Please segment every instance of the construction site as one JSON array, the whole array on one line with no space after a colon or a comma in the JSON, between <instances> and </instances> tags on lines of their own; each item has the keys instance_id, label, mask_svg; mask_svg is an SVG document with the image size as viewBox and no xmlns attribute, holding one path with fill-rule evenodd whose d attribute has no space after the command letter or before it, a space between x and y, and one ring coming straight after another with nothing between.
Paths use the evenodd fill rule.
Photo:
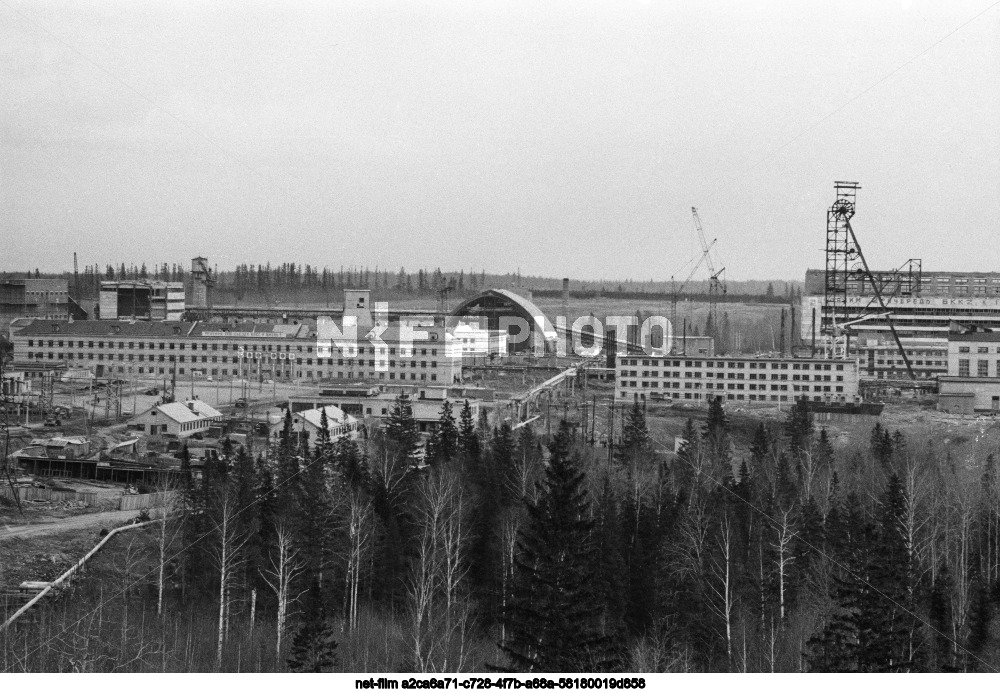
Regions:
<instances>
[{"instance_id":1,"label":"construction site","mask_svg":"<svg viewBox=\"0 0 1000 693\"><path fill-rule=\"evenodd\" d=\"M938 411L938 380L949 375L949 341L1000 326L1000 305L991 314L992 274L973 295L942 295L962 278L925 277L920 259L909 259L891 273L870 269L853 225L859 184L837 181L826 221L825 270L808 273L801 302L733 302L718 256L718 238L707 238L697 208L690 209L700 252L670 279L670 293L633 300L573 293L564 278L561 292L535 298L528 287L486 288L452 304L453 285L443 284L433 303L379 304L372 290L346 289L342 306L217 305L212 299L217 277L205 258L194 258L188 282L103 281L94 319L73 321L44 316L12 322L13 356L3 368L5 472L0 492L0 619L6 628L69 593L91 563L93 575L110 574L128 534L150 543L157 519L177 502L177 484L240 449L268 457L274 453L286 415L294 416L301 441L317 435L320 413L335 426L333 436L366 441L377 438L401 397L409 401L423 448L436 430L443 405L469 406L484 436L506 425L516 435L526 427L546 446L564 421L591 463L612 470L634 408L642 410L656 456L669 464L684 446L686 426L702 427L712 400L722 400L731 424L734 457L745 455L759 426L781 428L793 405L804 403L837 449L853 450L877 422L911 437L947 440L957 454L970 456L1000 442L1000 426L979 411L958 414ZM323 335L346 332L350 324L363 336L350 345ZM421 331L423 342L411 342L410 330ZM664 317L667 329L648 327Z\"/></svg>"}]
</instances>

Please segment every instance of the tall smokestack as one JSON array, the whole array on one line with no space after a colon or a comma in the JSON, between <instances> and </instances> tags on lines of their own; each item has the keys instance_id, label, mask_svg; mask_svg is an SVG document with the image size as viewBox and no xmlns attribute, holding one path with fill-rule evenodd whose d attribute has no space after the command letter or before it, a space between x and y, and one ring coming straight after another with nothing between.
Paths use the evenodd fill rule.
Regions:
<instances>
[{"instance_id":1,"label":"tall smokestack","mask_svg":"<svg viewBox=\"0 0 1000 693\"><path fill-rule=\"evenodd\" d=\"M569 278L563 278L562 283L562 308L563 316L568 320L569 287Z\"/></svg>"}]
</instances>

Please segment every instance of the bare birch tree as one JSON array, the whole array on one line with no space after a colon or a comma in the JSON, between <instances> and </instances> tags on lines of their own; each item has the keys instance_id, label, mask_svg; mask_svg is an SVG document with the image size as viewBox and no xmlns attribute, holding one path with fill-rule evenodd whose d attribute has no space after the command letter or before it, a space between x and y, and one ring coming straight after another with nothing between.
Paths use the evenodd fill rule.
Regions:
<instances>
[{"instance_id":1,"label":"bare birch tree","mask_svg":"<svg viewBox=\"0 0 1000 693\"><path fill-rule=\"evenodd\" d=\"M270 567L261 571L262 578L275 594L277 602L276 643L275 650L276 656L280 657L283 638L291 606L300 595L292 595L293 585L305 570L305 565L294 545L292 531L280 520L276 526L276 553L270 557Z\"/></svg>"},{"instance_id":2,"label":"bare birch tree","mask_svg":"<svg viewBox=\"0 0 1000 693\"><path fill-rule=\"evenodd\" d=\"M232 590L239 576L240 570L246 559L244 550L250 538L242 529L237 519L238 510L236 496L225 487L218 498L217 515L213 532L214 541L210 555L219 575L219 601L217 643L217 668L221 668L224 643L228 632L230 604L233 596Z\"/></svg>"}]
</instances>

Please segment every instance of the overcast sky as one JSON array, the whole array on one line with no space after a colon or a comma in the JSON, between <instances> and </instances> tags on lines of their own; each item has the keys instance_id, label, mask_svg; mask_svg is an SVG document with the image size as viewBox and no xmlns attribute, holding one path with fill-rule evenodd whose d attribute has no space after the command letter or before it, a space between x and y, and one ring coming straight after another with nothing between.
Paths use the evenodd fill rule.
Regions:
<instances>
[{"instance_id":1,"label":"overcast sky","mask_svg":"<svg viewBox=\"0 0 1000 693\"><path fill-rule=\"evenodd\" d=\"M717 260L731 278L801 278L806 267L822 267L826 209L832 201L834 180L861 181L855 227L871 264L884 268L920 256L927 270L1000 270L1000 4L992 0L934 2L678 2L482 2L52 2L0 1L0 269L69 270L75 250L82 264L183 262L200 253L224 269L239 263L295 261L332 266L471 268L579 278L663 279L687 273L698 248L690 208L697 207Z\"/></svg>"}]
</instances>

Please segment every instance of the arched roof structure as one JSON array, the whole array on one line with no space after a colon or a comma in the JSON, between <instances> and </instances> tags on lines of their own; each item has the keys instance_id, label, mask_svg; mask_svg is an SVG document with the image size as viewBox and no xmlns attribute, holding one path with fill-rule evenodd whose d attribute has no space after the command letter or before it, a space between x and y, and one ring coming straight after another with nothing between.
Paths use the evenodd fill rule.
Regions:
<instances>
[{"instance_id":1,"label":"arched roof structure","mask_svg":"<svg viewBox=\"0 0 1000 693\"><path fill-rule=\"evenodd\" d=\"M503 329L500 319L516 317L527 321L533 337L522 341L513 347L517 351L530 349L537 338L538 331L547 351L553 350L558 335L548 317L531 301L525 297L508 290L500 289L488 289L463 302L452 311L452 317L463 318L487 318L489 330Z\"/></svg>"}]
</instances>

